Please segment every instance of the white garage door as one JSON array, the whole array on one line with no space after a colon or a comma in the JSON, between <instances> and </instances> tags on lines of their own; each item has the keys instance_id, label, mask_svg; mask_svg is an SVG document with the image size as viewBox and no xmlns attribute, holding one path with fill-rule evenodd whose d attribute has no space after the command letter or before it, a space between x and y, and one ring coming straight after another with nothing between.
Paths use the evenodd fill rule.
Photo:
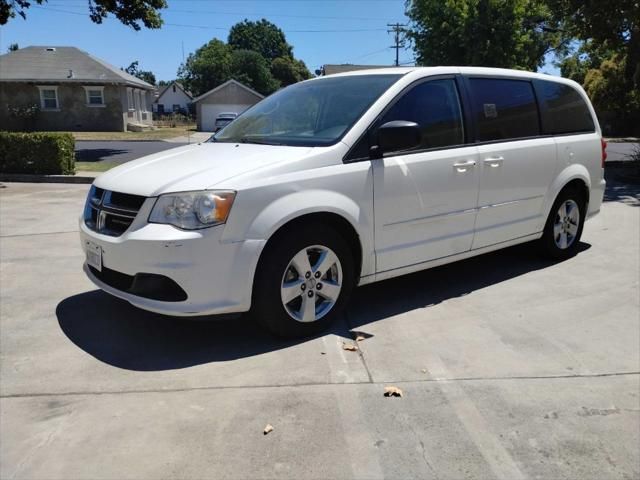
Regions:
<instances>
[{"instance_id":1,"label":"white garage door","mask_svg":"<svg viewBox=\"0 0 640 480\"><path fill-rule=\"evenodd\" d=\"M202 117L201 122L201 130L210 132L214 131L215 125L215 120L220 113L232 113L230 112L240 114L252 105L230 104L203 104L201 110Z\"/></svg>"}]
</instances>

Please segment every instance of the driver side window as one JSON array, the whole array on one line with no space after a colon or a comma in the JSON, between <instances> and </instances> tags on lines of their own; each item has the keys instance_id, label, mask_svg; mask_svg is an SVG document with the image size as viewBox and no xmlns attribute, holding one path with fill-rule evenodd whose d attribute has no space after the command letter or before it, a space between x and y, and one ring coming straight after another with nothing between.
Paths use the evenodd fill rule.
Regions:
<instances>
[{"instance_id":1,"label":"driver side window","mask_svg":"<svg viewBox=\"0 0 640 480\"><path fill-rule=\"evenodd\" d=\"M418 125L421 131L421 143L414 149L421 150L460 145L464 143L464 134L461 108L454 79L443 79L424 82L415 86L396 102L378 123L378 126L394 120L402 120L414 122Z\"/></svg>"}]
</instances>

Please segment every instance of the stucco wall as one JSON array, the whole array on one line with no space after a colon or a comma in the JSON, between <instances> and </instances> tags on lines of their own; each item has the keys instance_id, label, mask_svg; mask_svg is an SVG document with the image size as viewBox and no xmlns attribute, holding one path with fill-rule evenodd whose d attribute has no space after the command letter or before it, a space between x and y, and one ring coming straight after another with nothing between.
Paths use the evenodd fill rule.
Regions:
<instances>
[{"instance_id":1,"label":"stucco wall","mask_svg":"<svg viewBox=\"0 0 640 480\"><path fill-rule=\"evenodd\" d=\"M88 106L85 89L79 84L58 84L58 91L59 111L53 111L41 110L36 116L31 126L32 130L65 131L120 131L124 129L122 114L121 87L116 85L105 85L103 90L105 106ZM40 106L40 93L37 84L0 82L0 130L22 130L28 127L23 120L10 117L8 113L8 106L24 106L36 104Z\"/></svg>"}]
</instances>

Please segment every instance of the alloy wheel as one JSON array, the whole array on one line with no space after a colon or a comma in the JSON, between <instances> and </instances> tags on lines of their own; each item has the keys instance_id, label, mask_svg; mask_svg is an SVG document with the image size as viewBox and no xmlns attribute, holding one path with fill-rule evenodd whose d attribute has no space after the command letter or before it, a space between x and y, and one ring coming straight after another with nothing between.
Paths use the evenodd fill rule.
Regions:
<instances>
[{"instance_id":1,"label":"alloy wheel","mask_svg":"<svg viewBox=\"0 0 640 480\"><path fill-rule=\"evenodd\" d=\"M300 250L290 261L285 270L281 283L281 298L285 311L296 321L307 323L317 321L328 313L334 306L338 300L342 287L343 278L342 267L338 257L330 248L319 245L314 245Z\"/></svg>"}]
</instances>

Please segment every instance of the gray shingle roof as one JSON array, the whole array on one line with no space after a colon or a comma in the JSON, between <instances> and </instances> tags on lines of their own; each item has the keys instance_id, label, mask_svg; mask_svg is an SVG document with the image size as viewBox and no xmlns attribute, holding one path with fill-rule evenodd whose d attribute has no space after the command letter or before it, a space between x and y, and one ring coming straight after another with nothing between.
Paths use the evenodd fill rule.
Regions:
<instances>
[{"instance_id":1,"label":"gray shingle roof","mask_svg":"<svg viewBox=\"0 0 640 480\"><path fill-rule=\"evenodd\" d=\"M124 84L152 90L153 86L75 47L60 47L30 46L0 56L0 81L71 82L80 82L113 83Z\"/></svg>"}]
</instances>

